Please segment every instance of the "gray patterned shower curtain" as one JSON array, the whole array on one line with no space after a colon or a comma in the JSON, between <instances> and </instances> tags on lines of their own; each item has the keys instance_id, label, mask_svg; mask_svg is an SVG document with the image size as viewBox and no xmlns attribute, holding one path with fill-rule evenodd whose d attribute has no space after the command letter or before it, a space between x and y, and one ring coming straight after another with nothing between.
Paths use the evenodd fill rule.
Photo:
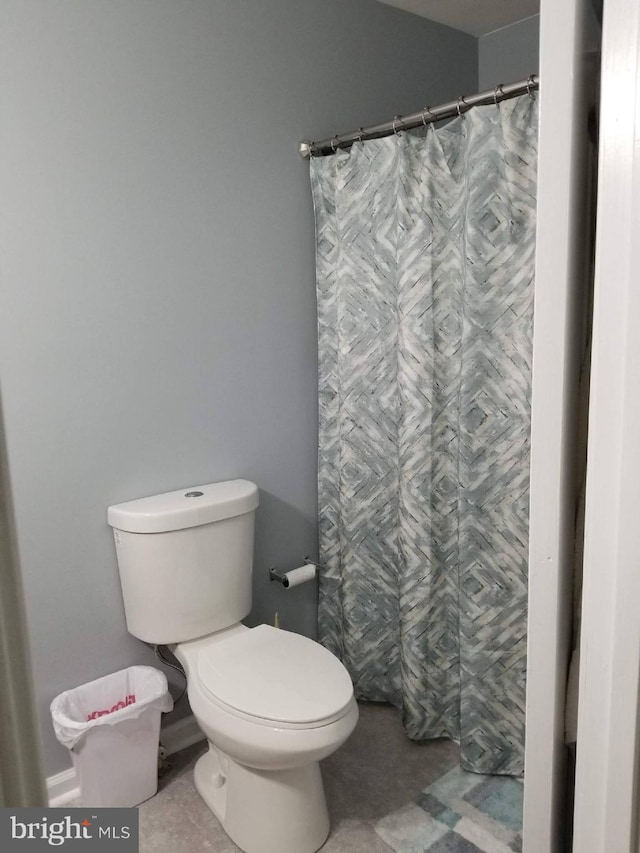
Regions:
<instances>
[{"instance_id":1,"label":"gray patterned shower curtain","mask_svg":"<svg viewBox=\"0 0 640 853\"><path fill-rule=\"evenodd\" d=\"M319 478L320 574L319 638L350 670L358 697L402 707L406 732L414 740L446 736L460 740L462 767L481 773L521 774L523 770L526 650L530 406L536 192L537 104L527 95L495 105L478 107L422 138L406 134L355 144L351 150L311 159L311 177L316 219L320 421Z\"/></svg>"}]
</instances>

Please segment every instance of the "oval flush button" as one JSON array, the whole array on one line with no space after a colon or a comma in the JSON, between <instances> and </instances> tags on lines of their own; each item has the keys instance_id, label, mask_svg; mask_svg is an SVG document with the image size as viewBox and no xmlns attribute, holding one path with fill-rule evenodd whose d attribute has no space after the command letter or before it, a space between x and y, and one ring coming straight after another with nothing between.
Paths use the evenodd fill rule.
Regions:
<instances>
[{"instance_id":1,"label":"oval flush button","mask_svg":"<svg viewBox=\"0 0 640 853\"><path fill-rule=\"evenodd\" d=\"M204 493L200 491L190 491L184 494L184 496L188 498L193 498L203 496Z\"/></svg>"}]
</instances>

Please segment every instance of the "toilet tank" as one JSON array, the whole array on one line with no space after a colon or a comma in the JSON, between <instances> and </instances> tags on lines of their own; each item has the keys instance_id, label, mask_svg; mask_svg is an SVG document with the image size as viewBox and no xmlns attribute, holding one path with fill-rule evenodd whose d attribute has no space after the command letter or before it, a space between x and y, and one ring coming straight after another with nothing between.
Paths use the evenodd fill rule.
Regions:
<instances>
[{"instance_id":1,"label":"toilet tank","mask_svg":"<svg viewBox=\"0 0 640 853\"><path fill-rule=\"evenodd\" d=\"M113 529L128 631L139 639L154 644L170 644L198 638L235 624L248 615L252 601L251 585L255 511L259 503L257 485L245 480L235 480L188 488L108 507L108 521Z\"/></svg>"}]
</instances>

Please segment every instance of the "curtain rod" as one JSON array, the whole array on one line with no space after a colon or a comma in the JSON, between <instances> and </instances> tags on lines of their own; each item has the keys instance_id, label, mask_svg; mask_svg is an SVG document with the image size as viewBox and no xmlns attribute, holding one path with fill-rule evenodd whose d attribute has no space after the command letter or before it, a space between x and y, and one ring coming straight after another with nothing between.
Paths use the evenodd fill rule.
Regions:
<instances>
[{"instance_id":1,"label":"curtain rod","mask_svg":"<svg viewBox=\"0 0 640 853\"><path fill-rule=\"evenodd\" d=\"M378 138L461 114L478 105L495 103L527 93L531 96L531 93L539 88L539 75L533 74L526 80L508 84L500 84L494 88L475 95L459 98L434 108L426 107L422 110L403 117L398 115L393 120L316 142L304 141L299 144L299 154L307 160L312 156L322 156L334 153L339 148L349 148L354 142L369 139Z\"/></svg>"}]
</instances>

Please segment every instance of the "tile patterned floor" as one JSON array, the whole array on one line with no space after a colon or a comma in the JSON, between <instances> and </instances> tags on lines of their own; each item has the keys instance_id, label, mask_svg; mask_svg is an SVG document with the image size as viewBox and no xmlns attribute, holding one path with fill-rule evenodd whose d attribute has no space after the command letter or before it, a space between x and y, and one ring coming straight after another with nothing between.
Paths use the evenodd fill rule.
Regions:
<instances>
[{"instance_id":1,"label":"tile patterned floor","mask_svg":"<svg viewBox=\"0 0 640 853\"><path fill-rule=\"evenodd\" d=\"M506 853L522 853L522 807L523 785L520 780L507 777L481 776L465 772L456 766L425 789L412 804L395 811L374 824L374 830L397 853Z\"/></svg>"},{"instance_id":2,"label":"tile patterned floor","mask_svg":"<svg viewBox=\"0 0 640 853\"><path fill-rule=\"evenodd\" d=\"M403 733L399 713L388 705L361 704L361 717L354 734L342 748L322 763L323 777L333 829L321 853L478 853L512 853L517 850L520 782L509 779L496 781L508 783L506 787L494 783L494 777L481 777L458 770L458 745L445 740L417 743L409 741ZM172 770L161 780L158 795L140 806L140 853L197 853L202 850L217 853L238 853L238 848L231 842L195 790L192 776L193 764L206 747L199 744L171 757Z\"/></svg>"}]
</instances>

